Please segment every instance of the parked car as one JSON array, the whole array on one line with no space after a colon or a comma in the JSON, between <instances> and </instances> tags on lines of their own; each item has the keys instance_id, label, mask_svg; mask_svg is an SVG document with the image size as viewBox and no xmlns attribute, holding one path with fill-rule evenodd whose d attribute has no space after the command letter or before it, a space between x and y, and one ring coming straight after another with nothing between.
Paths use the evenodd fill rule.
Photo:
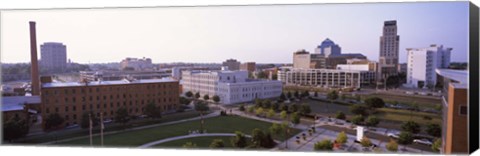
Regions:
<instances>
[{"instance_id":1,"label":"parked car","mask_svg":"<svg viewBox=\"0 0 480 156\"><path fill-rule=\"evenodd\" d=\"M388 133L387 136L389 137L398 139L399 138L399 134L393 133Z\"/></svg>"},{"instance_id":2,"label":"parked car","mask_svg":"<svg viewBox=\"0 0 480 156\"><path fill-rule=\"evenodd\" d=\"M113 120L108 119L103 121L104 124L108 124L113 122Z\"/></svg>"},{"instance_id":3,"label":"parked car","mask_svg":"<svg viewBox=\"0 0 480 156\"><path fill-rule=\"evenodd\" d=\"M432 142L430 140L426 139L414 139L414 141L413 142L418 144L422 144L430 146L432 145Z\"/></svg>"},{"instance_id":4,"label":"parked car","mask_svg":"<svg viewBox=\"0 0 480 156\"><path fill-rule=\"evenodd\" d=\"M78 124L75 124L65 127L65 129L71 129L79 127L79 125Z\"/></svg>"}]
</instances>

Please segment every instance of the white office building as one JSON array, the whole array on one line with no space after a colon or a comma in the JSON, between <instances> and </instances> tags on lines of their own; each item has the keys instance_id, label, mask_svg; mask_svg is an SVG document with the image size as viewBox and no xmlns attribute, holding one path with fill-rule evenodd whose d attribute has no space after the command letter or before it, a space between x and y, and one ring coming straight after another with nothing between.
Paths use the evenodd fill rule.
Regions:
<instances>
[{"instance_id":1,"label":"white office building","mask_svg":"<svg viewBox=\"0 0 480 156\"><path fill-rule=\"evenodd\" d=\"M268 80L248 79L248 71L229 71L223 70L221 71L182 71L182 77L181 84L183 87L183 92L191 91L193 93L199 92L201 96L208 95L211 97L215 95L220 96L220 103L225 104L232 104L252 101L258 98L261 99L278 97L282 92L282 85L281 81L273 80Z\"/></svg>"},{"instance_id":2,"label":"white office building","mask_svg":"<svg viewBox=\"0 0 480 156\"><path fill-rule=\"evenodd\" d=\"M325 69L306 69L286 67L281 67L278 73L278 79L283 83L288 86L306 86L321 87L330 88L335 87L342 88L351 87L356 88L360 88L361 86L373 84L375 81L375 76L376 72L367 70L347 70Z\"/></svg>"},{"instance_id":3,"label":"white office building","mask_svg":"<svg viewBox=\"0 0 480 156\"><path fill-rule=\"evenodd\" d=\"M437 81L436 71L434 70L444 68L448 68L450 61L450 55L452 48L444 48L441 44L440 46L436 45L432 45L427 48L408 48L407 51L408 58L407 63L407 84L404 86L413 87L434 87Z\"/></svg>"},{"instance_id":4,"label":"white office building","mask_svg":"<svg viewBox=\"0 0 480 156\"><path fill-rule=\"evenodd\" d=\"M44 70L51 72L63 72L66 70L67 66L67 56L66 47L63 43L51 42L46 42L40 46L41 50L41 56L40 67Z\"/></svg>"}]
</instances>

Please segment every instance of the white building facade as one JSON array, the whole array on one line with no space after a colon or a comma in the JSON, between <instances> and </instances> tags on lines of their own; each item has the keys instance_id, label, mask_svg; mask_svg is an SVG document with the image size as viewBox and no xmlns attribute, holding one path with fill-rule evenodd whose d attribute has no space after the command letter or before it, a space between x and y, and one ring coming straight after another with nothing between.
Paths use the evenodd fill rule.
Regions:
<instances>
[{"instance_id":1,"label":"white building facade","mask_svg":"<svg viewBox=\"0 0 480 156\"><path fill-rule=\"evenodd\" d=\"M437 78L435 70L437 69L448 68L450 61L450 55L452 48L444 48L441 44L440 46L436 45L432 45L427 48L408 48L407 51L408 60L407 61L407 82L406 86L411 87L421 88L426 87L434 87L437 81Z\"/></svg>"},{"instance_id":2,"label":"white building facade","mask_svg":"<svg viewBox=\"0 0 480 156\"><path fill-rule=\"evenodd\" d=\"M51 42L46 42L40 46L41 50L41 60L40 65L42 69L52 72L62 72L66 70L67 66L67 58L66 45L62 44L63 43Z\"/></svg>"},{"instance_id":3,"label":"white building facade","mask_svg":"<svg viewBox=\"0 0 480 156\"><path fill-rule=\"evenodd\" d=\"M337 88L348 87L359 88L365 85L369 85L375 82L375 71L361 70L346 70L324 69L310 69L290 68L286 67L281 69L278 73L278 79L286 85L303 86L328 87L339 87Z\"/></svg>"},{"instance_id":4,"label":"white building facade","mask_svg":"<svg viewBox=\"0 0 480 156\"><path fill-rule=\"evenodd\" d=\"M199 92L201 96L208 95L211 97L215 95L220 96L220 103L225 104L231 104L252 101L258 98L262 99L278 97L282 92L282 85L281 81L271 80L256 80L248 79L248 72L246 71L183 71L181 83L183 87L183 91L186 92L190 91L193 93Z\"/></svg>"}]
</instances>

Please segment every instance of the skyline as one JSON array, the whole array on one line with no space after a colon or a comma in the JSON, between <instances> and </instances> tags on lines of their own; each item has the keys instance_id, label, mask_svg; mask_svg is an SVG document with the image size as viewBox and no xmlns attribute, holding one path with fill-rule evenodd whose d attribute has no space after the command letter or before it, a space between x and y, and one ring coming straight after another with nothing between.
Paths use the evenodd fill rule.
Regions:
<instances>
[{"instance_id":1,"label":"skyline","mask_svg":"<svg viewBox=\"0 0 480 156\"><path fill-rule=\"evenodd\" d=\"M406 48L424 48L436 43L452 48L452 62L467 62L468 48L468 8L468 2L426 2L417 3L336 4L286 5L195 7L124 8L118 9L94 9L6 11L1 14L1 63L29 62L28 21L35 21L37 25L37 47L46 42L61 42L67 46L67 58L79 63L96 63L119 62L127 57L149 57L155 63L185 62L200 63L219 63L231 58L244 62L271 63L291 63L293 53L301 48L313 53L315 47L328 37L342 48L342 53L362 53L371 60L378 61L380 38L384 21L397 20L400 43L400 63L406 62Z\"/></svg>"}]
</instances>

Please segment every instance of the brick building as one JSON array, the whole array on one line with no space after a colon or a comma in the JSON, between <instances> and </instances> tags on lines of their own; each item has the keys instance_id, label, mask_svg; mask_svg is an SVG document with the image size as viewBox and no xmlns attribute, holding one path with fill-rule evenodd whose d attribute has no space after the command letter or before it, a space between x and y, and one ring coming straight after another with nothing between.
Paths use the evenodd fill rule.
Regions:
<instances>
[{"instance_id":1,"label":"brick building","mask_svg":"<svg viewBox=\"0 0 480 156\"><path fill-rule=\"evenodd\" d=\"M52 82L51 77L42 77L41 94L41 110L42 118L45 119L49 115L53 113L57 113L65 119L64 126L67 126L81 123L82 113L92 111L96 116L100 117L100 113L104 111L104 120L114 119L115 112L122 107L126 108L130 116L139 116L144 114L144 107L151 102L160 107L162 112L175 111L179 105L179 82L171 78L140 80L131 80L103 81L81 82Z\"/></svg>"}]
</instances>

